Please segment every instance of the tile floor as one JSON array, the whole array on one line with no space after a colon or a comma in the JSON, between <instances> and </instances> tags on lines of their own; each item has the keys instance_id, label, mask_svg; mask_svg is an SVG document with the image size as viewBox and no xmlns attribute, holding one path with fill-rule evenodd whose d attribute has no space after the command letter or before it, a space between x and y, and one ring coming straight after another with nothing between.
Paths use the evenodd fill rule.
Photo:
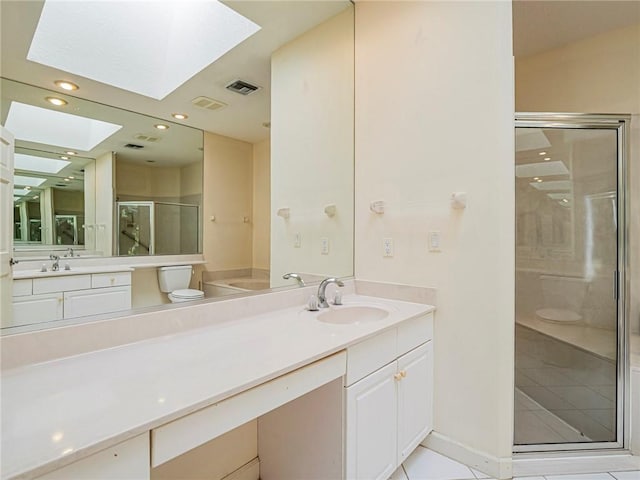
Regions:
<instances>
[{"instance_id":1,"label":"tile floor","mask_svg":"<svg viewBox=\"0 0 640 480\"><path fill-rule=\"evenodd\" d=\"M418 446L414 452L392 476L389 480L474 480L489 479L492 478L478 471L421 446ZM640 470L633 471L572 475L556 475L520 477L513 480L640 480Z\"/></svg>"}]
</instances>

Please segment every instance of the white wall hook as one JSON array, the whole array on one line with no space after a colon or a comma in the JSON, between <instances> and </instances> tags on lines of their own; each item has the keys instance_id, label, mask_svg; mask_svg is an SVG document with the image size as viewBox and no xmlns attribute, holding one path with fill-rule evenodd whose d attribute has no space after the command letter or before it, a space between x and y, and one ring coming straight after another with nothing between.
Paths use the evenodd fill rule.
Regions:
<instances>
[{"instance_id":1,"label":"white wall hook","mask_svg":"<svg viewBox=\"0 0 640 480\"><path fill-rule=\"evenodd\" d=\"M372 201L370 204L370 209L373 213L380 214L384 214L385 210L385 203L382 199L377 201Z\"/></svg>"},{"instance_id":2,"label":"white wall hook","mask_svg":"<svg viewBox=\"0 0 640 480\"><path fill-rule=\"evenodd\" d=\"M276 213L279 216L285 219L288 219L290 216L290 209L289 207L285 207L283 208L279 208Z\"/></svg>"},{"instance_id":3,"label":"white wall hook","mask_svg":"<svg viewBox=\"0 0 640 480\"><path fill-rule=\"evenodd\" d=\"M327 216L331 217L335 216L336 212L337 209L335 204L329 204L324 207L324 212Z\"/></svg>"},{"instance_id":4,"label":"white wall hook","mask_svg":"<svg viewBox=\"0 0 640 480\"><path fill-rule=\"evenodd\" d=\"M451 196L451 207L454 209L465 209L467 205L467 192L454 192Z\"/></svg>"}]
</instances>

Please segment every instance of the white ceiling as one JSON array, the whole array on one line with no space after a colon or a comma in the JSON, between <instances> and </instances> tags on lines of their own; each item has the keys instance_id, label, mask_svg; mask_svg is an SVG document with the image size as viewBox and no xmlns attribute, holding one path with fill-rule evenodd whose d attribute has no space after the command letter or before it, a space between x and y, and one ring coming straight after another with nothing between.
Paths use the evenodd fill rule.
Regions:
<instances>
[{"instance_id":1,"label":"white ceiling","mask_svg":"<svg viewBox=\"0 0 640 480\"><path fill-rule=\"evenodd\" d=\"M612 30L635 24L640 22L640 0L627 0L623 1L613 0L575 0L571 1L559 0L513 0L513 26L514 56L519 57L531 55L555 48L576 41Z\"/></svg>"},{"instance_id":2,"label":"white ceiling","mask_svg":"<svg viewBox=\"0 0 640 480\"><path fill-rule=\"evenodd\" d=\"M186 82L160 101L25 60L44 2L40 0L26 1L2 0L0 4L1 56L0 73L3 77L54 90L54 80L64 79L72 81L81 87L74 96L176 122L170 115L175 112L185 113L190 116L183 124L253 143L268 138L270 131L262 124L270 121L270 59L272 52L304 32L330 18L351 5L348 0L270 1L253 1L229 0L224 3L261 26L261 30ZM263 88L250 95L244 96L225 90L226 85L239 78ZM207 96L229 105L216 111L202 109L192 105L191 100L199 96Z\"/></svg>"}]
</instances>

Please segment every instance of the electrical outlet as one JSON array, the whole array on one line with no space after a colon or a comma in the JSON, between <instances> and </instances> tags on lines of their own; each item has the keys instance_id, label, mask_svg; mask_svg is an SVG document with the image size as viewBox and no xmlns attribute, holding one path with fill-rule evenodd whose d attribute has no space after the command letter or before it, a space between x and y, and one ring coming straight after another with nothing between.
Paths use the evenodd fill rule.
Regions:
<instances>
[{"instance_id":1,"label":"electrical outlet","mask_svg":"<svg viewBox=\"0 0 640 480\"><path fill-rule=\"evenodd\" d=\"M383 257L393 257L394 253L394 249L393 240L392 238L383 238Z\"/></svg>"},{"instance_id":2,"label":"electrical outlet","mask_svg":"<svg viewBox=\"0 0 640 480\"><path fill-rule=\"evenodd\" d=\"M329 253L329 238L327 237L322 237L320 238L321 248L321 254L324 255L328 255Z\"/></svg>"},{"instance_id":3,"label":"electrical outlet","mask_svg":"<svg viewBox=\"0 0 640 480\"><path fill-rule=\"evenodd\" d=\"M301 246L301 234L298 232L297 231L294 235L294 247L296 248L300 248Z\"/></svg>"}]
</instances>

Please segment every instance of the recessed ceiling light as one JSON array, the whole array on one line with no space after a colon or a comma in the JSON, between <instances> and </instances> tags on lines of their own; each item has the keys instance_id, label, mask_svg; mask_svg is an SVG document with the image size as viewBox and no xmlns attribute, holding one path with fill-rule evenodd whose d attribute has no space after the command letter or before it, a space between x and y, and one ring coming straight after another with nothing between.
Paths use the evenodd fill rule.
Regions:
<instances>
[{"instance_id":1,"label":"recessed ceiling light","mask_svg":"<svg viewBox=\"0 0 640 480\"><path fill-rule=\"evenodd\" d=\"M69 182L70 182L70 179L69 178L65 178L64 181Z\"/></svg>"},{"instance_id":2,"label":"recessed ceiling light","mask_svg":"<svg viewBox=\"0 0 640 480\"><path fill-rule=\"evenodd\" d=\"M67 104L68 102L60 98L56 97L46 97L46 100L50 103L57 106L63 106Z\"/></svg>"},{"instance_id":3,"label":"recessed ceiling light","mask_svg":"<svg viewBox=\"0 0 640 480\"><path fill-rule=\"evenodd\" d=\"M188 115L180 113L173 113L172 116L176 119L180 120L184 120L188 118Z\"/></svg>"},{"instance_id":4,"label":"recessed ceiling light","mask_svg":"<svg viewBox=\"0 0 640 480\"><path fill-rule=\"evenodd\" d=\"M158 124L154 125L155 128L161 130L165 130L169 129L169 126L164 124Z\"/></svg>"},{"instance_id":5,"label":"recessed ceiling light","mask_svg":"<svg viewBox=\"0 0 640 480\"><path fill-rule=\"evenodd\" d=\"M160 100L229 51L260 30L260 26L219 1L209 0L184 2L79 2L45 1L26 59L67 72ZM150 5L158 4L157 8L151 8Z\"/></svg>"},{"instance_id":6,"label":"recessed ceiling light","mask_svg":"<svg viewBox=\"0 0 640 480\"><path fill-rule=\"evenodd\" d=\"M25 186L24 188L25 190L29 190L32 188L29 186Z\"/></svg>"},{"instance_id":7,"label":"recessed ceiling light","mask_svg":"<svg viewBox=\"0 0 640 480\"><path fill-rule=\"evenodd\" d=\"M546 157L545 156L544 161L548 161L551 160L551 157Z\"/></svg>"},{"instance_id":8,"label":"recessed ceiling light","mask_svg":"<svg viewBox=\"0 0 640 480\"><path fill-rule=\"evenodd\" d=\"M68 155L76 155L77 153L78 152L70 151L69 151L64 152Z\"/></svg>"},{"instance_id":9,"label":"recessed ceiling light","mask_svg":"<svg viewBox=\"0 0 640 480\"><path fill-rule=\"evenodd\" d=\"M545 151L537 153L541 156L546 155L547 152L543 152Z\"/></svg>"},{"instance_id":10,"label":"recessed ceiling light","mask_svg":"<svg viewBox=\"0 0 640 480\"><path fill-rule=\"evenodd\" d=\"M70 150L90 151L121 128L123 126L81 116L13 101L10 105L5 127L12 132L17 140L33 142L60 147L63 151Z\"/></svg>"},{"instance_id":11,"label":"recessed ceiling light","mask_svg":"<svg viewBox=\"0 0 640 480\"><path fill-rule=\"evenodd\" d=\"M69 160L69 157L67 156L60 156L60 159L65 160Z\"/></svg>"},{"instance_id":12,"label":"recessed ceiling light","mask_svg":"<svg viewBox=\"0 0 640 480\"><path fill-rule=\"evenodd\" d=\"M536 181L540 180L539 177L535 177L532 179Z\"/></svg>"},{"instance_id":13,"label":"recessed ceiling light","mask_svg":"<svg viewBox=\"0 0 640 480\"><path fill-rule=\"evenodd\" d=\"M70 91L78 90L79 89L78 85L75 84L71 82L63 80L58 80L54 82L56 86L57 86L65 90Z\"/></svg>"},{"instance_id":14,"label":"recessed ceiling light","mask_svg":"<svg viewBox=\"0 0 640 480\"><path fill-rule=\"evenodd\" d=\"M75 179L75 177L74 176L70 176L67 178L71 179Z\"/></svg>"},{"instance_id":15,"label":"recessed ceiling light","mask_svg":"<svg viewBox=\"0 0 640 480\"><path fill-rule=\"evenodd\" d=\"M536 182L541 183L543 180L539 178L538 179L537 177Z\"/></svg>"}]
</instances>

